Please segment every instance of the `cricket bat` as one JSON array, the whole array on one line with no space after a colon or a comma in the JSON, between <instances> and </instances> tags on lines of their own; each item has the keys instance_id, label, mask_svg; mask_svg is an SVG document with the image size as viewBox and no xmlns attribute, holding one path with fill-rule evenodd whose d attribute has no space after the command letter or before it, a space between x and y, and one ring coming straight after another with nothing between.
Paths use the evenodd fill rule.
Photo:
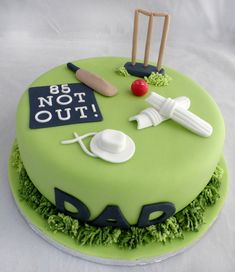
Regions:
<instances>
[{"instance_id":1,"label":"cricket bat","mask_svg":"<svg viewBox=\"0 0 235 272\"><path fill-rule=\"evenodd\" d=\"M76 66L72 63L67 63L67 68L74 72L75 72L76 78L83 83L86 84L86 85L102 95L107 96L113 96L117 94L117 88L108 82L97 75L93 73Z\"/></svg>"}]
</instances>

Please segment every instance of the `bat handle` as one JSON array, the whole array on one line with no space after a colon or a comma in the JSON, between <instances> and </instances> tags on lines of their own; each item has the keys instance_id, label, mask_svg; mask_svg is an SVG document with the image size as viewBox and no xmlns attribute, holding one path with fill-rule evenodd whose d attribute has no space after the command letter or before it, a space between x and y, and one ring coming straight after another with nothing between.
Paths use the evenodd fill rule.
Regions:
<instances>
[{"instance_id":1,"label":"bat handle","mask_svg":"<svg viewBox=\"0 0 235 272\"><path fill-rule=\"evenodd\" d=\"M80 68L75 65L72 63L67 63L67 68L72 71L75 72L80 69Z\"/></svg>"},{"instance_id":2,"label":"bat handle","mask_svg":"<svg viewBox=\"0 0 235 272\"><path fill-rule=\"evenodd\" d=\"M72 63L67 63L67 65L68 69L74 72L78 80L80 81L97 92L105 96L113 96L117 94L117 88L105 80L101 78L97 75L93 73L83 69L81 69Z\"/></svg>"}]
</instances>

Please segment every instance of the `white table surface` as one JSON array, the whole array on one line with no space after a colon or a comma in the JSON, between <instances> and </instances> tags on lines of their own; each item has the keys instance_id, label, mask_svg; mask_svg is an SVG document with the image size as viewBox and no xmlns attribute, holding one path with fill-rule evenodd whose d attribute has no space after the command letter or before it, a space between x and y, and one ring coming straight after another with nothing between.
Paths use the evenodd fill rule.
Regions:
<instances>
[{"instance_id":1,"label":"white table surface","mask_svg":"<svg viewBox=\"0 0 235 272\"><path fill-rule=\"evenodd\" d=\"M235 190L234 178L235 174L235 77L235 18L234 14L235 4L234 0L166 1L149 0L141 1L110 0L90 1L58 1L0 0L0 139L0 272L25 271L55 271L59 272L82 271L134 271L159 271L163 272L172 271L215 271L235 271L235 200L234 196ZM15 119L17 103L24 90L40 74L55 66L72 60L96 56L130 56L133 15L133 10L138 7L152 10L167 11L172 14L172 20L164 63L165 64L186 74L205 87L218 104L223 114L227 129L225 147L225 157L228 163L230 179L230 188L228 197L224 208L216 223L204 238L192 248L182 254L160 263L141 267L134 267L130 268L105 266L92 263L66 255L50 245L40 238L30 229L17 211L9 189L7 173L7 162L12 142L15 136ZM154 43L151 57L152 61L156 59L157 47ZM144 41L142 39L138 53L141 59L143 55ZM144 28L142 24L140 33L144 35Z\"/></svg>"}]
</instances>

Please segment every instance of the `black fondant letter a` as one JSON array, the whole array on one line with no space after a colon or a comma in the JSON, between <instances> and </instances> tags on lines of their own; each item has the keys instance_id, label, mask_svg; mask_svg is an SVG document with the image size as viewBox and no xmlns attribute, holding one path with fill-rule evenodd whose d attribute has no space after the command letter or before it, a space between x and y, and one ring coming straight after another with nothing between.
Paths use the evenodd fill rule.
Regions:
<instances>
[{"instance_id":1,"label":"black fondant letter a","mask_svg":"<svg viewBox=\"0 0 235 272\"><path fill-rule=\"evenodd\" d=\"M92 220L92 225L103 227L108 226L116 227L126 229L130 228L130 226L129 224L122 213L120 209L117 205L107 205L100 215L93 221Z\"/></svg>"},{"instance_id":2,"label":"black fondant letter a","mask_svg":"<svg viewBox=\"0 0 235 272\"><path fill-rule=\"evenodd\" d=\"M55 188L55 197L56 207L59 211L64 213L78 220L82 221L86 221L89 219L90 213L86 205L82 202L73 196L66 193L57 188ZM71 212L65 209L65 202L67 202L69 203L77 209L77 212Z\"/></svg>"}]
</instances>

